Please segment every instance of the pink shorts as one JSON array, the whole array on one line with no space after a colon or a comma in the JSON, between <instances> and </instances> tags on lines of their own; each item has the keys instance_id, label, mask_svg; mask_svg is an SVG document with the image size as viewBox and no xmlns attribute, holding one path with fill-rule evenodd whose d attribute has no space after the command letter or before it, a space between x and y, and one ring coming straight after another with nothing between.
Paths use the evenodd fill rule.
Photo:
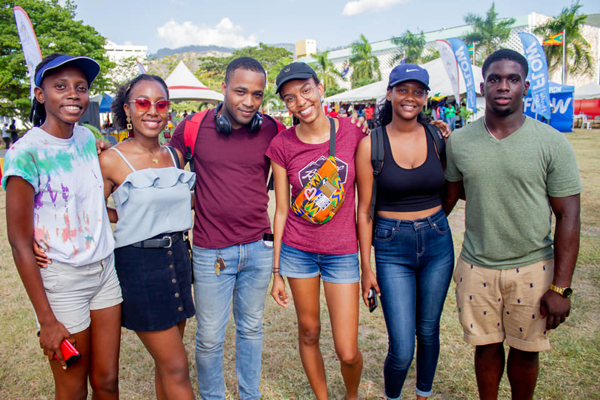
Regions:
<instances>
[{"instance_id":1,"label":"pink shorts","mask_svg":"<svg viewBox=\"0 0 600 400\"><path fill-rule=\"evenodd\" d=\"M477 346L503 342L505 338L509 346L523 351L536 352L550 349L549 335L550 331L546 329L546 318L540 317L540 299L548 291L553 279L554 260L552 259L536 263L528 266L502 270L479 267L467 263L459 257L453 278L456 284L456 296L460 322L464 331L464 339L467 343Z\"/></svg>"}]
</instances>

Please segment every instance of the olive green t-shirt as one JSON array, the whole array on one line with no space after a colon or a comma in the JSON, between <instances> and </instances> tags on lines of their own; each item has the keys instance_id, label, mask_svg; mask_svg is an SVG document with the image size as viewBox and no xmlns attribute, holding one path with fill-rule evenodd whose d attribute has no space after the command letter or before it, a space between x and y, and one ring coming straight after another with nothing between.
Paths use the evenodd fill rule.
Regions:
<instances>
[{"instance_id":1,"label":"olive green t-shirt","mask_svg":"<svg viewBox=\"0 0 600 400\"><path fill-rule=\"evenodd\" d=\"M565 135L549 126L527 117L523 125L506 139L499 140L491 136L485 129L482 118L454 132L447 143L447 167L445 173L446 180L450 182L463 181L466 197L465 222L466 228L461 256L466 262L479 266L497 269L507 269L525 266L553 257L551 230L551 210L548 197L565 197L581 193L582 187L574 152Z\"/></svg>"}]
</instances>

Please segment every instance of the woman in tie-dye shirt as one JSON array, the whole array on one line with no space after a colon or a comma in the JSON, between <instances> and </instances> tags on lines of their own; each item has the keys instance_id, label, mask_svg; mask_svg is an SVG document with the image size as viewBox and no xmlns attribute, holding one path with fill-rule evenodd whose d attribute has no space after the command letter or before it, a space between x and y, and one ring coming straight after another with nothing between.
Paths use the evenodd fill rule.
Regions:
<instances>
[{"instance_id":1,"label":"woman in tie-dye shirt","mask_svg":"<svg viewBox=\"0 0 600 400\"><path fill-rule=\"evenodd\" d=\"M39 322L40 345L49 359L54 378L57 399L87 398L88 377L96 399L118 399L118 362L120 335L121 292L113 261L114 241L104 200L102 179L93 135L88 129L75 125L87 109L89 102L89 86L100 71L98 63L87 57L76 57L54 54L43 59L35 71L35 97L31 116L34 126L5 155L5 171L2 184L6 191L7 203L6 208L8 235L16 265ZM51 260L45 268L38 268L32 248L35 240ZM80 355L67 360L63 353L65 340L73 343Z\"/></svg>"}]
</instances>

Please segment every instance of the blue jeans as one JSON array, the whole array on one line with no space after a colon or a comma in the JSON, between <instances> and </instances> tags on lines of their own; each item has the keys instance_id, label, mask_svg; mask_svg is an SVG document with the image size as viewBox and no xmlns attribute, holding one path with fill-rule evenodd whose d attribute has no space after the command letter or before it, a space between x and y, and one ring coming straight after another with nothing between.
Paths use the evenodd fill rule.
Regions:
<instances>
[{"instance_id":1,"label":"blue jeans","mask_svg":"<svg viewBox=\"0 0 600 400\"><path fill-rule=\"evenodd\" d=\"M265 299L272 272L273 252L272 247L267 247L263 240L246 244L236 245L217 250L193 246L194 292L197 322L196 345L195 350L198 382L202 400L225 400L225 389L223 371L223 344L233 298L233 311L236 327L236 368L240 400L260 399L261 395L259 390L263 336L262 329L262 318L265 305ZM216 274L215 265L219 251L227 267Z\"/></svg>"},{"instance_id":2,"label":"blue jeans","mask_svg":"<svg viewBox=\"0 0 600 400\"><path fill-rule=\"evenodd\" d=\"M445 213L441 210L426 218L413 221L391 219L377 216L374 240L377 279L381 292L381 302L389 337L389 348L384 366L385 394L390 399L399 399L404 382L413 359L415 347L415 331L417 338L417 374L416 393L421 396L430 397L440 348L439 337L440 318L452 275L454 263L454 249L449 225Z\"/></svg>"}]
</instances>

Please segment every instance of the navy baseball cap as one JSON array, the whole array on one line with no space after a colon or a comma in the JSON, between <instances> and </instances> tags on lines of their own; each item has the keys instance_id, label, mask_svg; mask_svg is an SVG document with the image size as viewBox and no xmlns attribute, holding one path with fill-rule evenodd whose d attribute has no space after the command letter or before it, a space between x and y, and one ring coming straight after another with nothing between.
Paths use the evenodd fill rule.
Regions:
<instances>
[{"instance_id":1,"label":"navy baseball cap","mask_svg":"<svg viewBox=\"0 0 600 400\"><path fill-rule=\"evenodd\" d=\"M416 81L421 83L430 91L429 82L429 75L426 69L414 64L402 64L395 67L391 72L389 78L388 89L400 83L408 81Z\"/></svg>"},{"instance_id":2,"label":"navy baseball cap","mask_svg":"<svg viewBox=\"0 0 600 400\"><path fill-rule=\"evenodd\" d=\"M277 85L276 94L281 90L283 84L291 80L302 79L308 79L312 77L316 80L318 79L316 72L310 66L305 63L301 62L294 62L287 65L278 73L276 80L276 87Z\"/></svg>"},{"instance_id":3,"label":"navy baseball cap","mask_svg":"<svg viewBox=\"0 0 600 400\"><path fill-rule=\"evenodd\" d=\"M37 73L35 77L35 83L38 87L41 85L43 78L55 69L67 66L73 66L78 68L83 71L89 84L91 84L100 72L100 65L92 58L84 56L75 57L66 55L62 55L52 60L42 67Z\"/></svg>"}]
</instances>

